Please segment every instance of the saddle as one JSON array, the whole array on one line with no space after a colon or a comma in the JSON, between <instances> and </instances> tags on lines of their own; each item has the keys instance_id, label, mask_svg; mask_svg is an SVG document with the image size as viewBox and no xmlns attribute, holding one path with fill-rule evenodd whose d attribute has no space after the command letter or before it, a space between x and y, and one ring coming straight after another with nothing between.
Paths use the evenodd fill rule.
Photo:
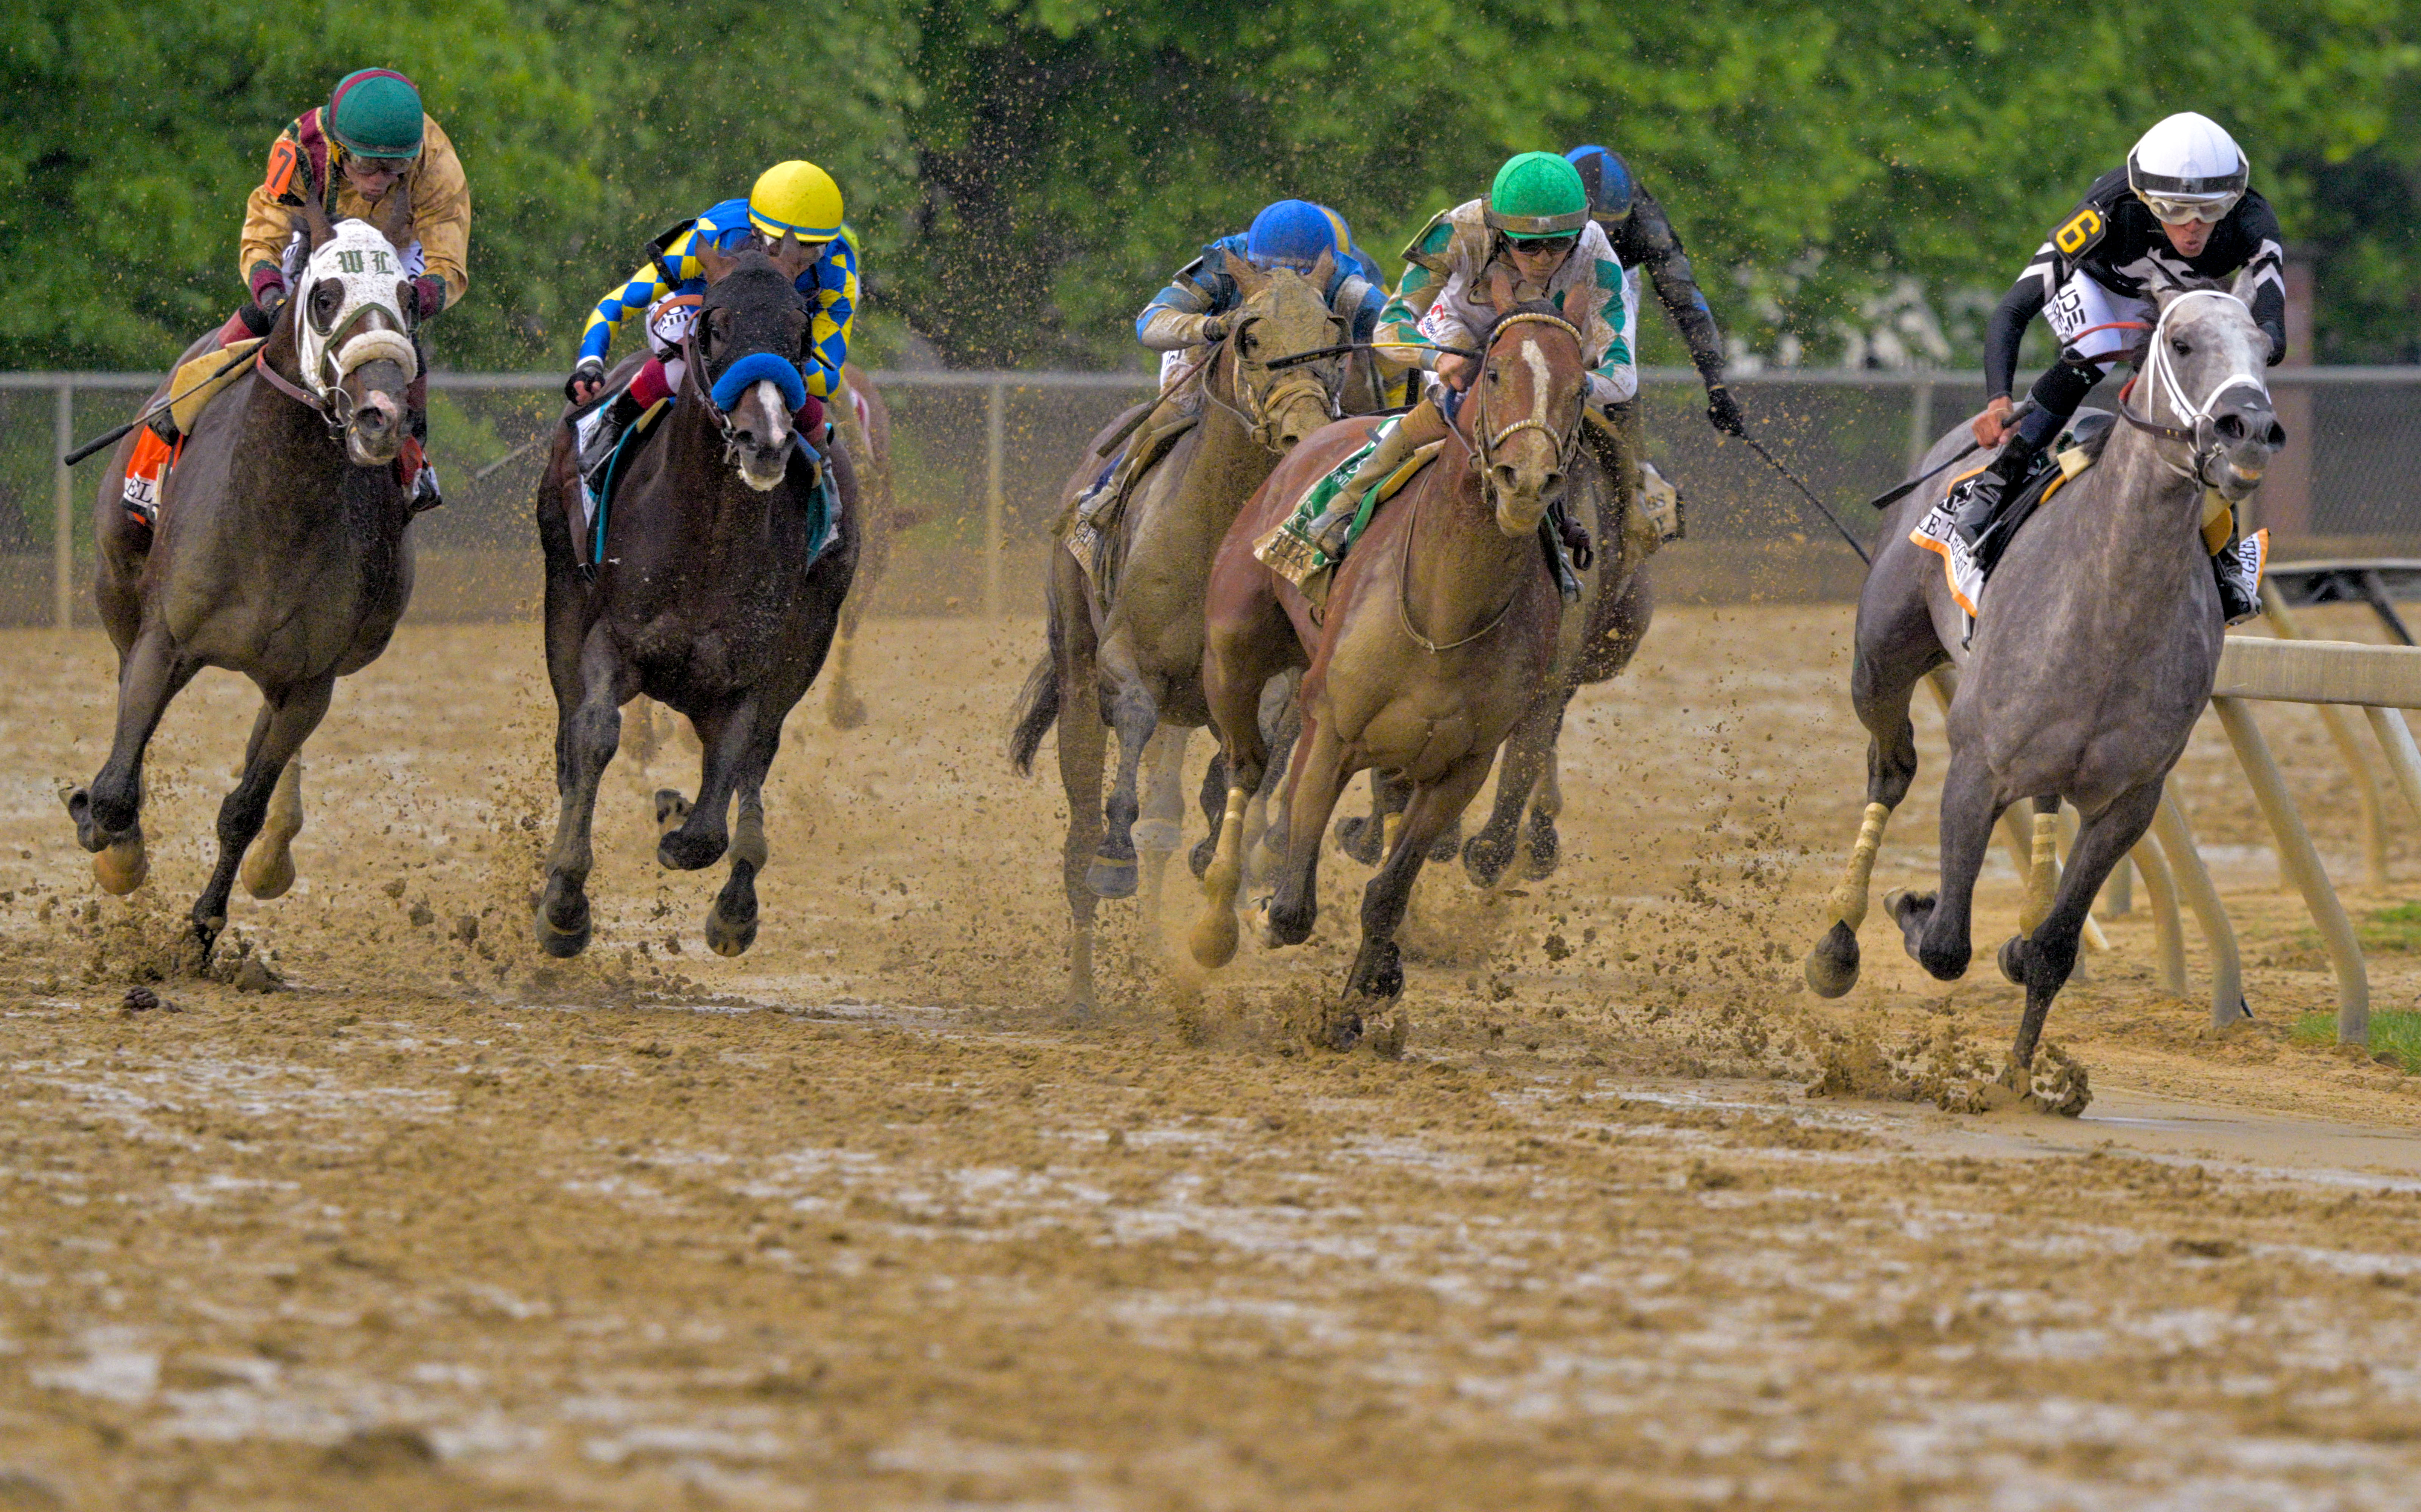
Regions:
<instances>
[{"instance_id":1,"label":"saddle","mask_svg":"<svg viewBox=\"0 0 2421 1512\"><path fill-rule=\"evenodd\" d=\"M243 358L263 347L265 338L254 337L210 349L201 355L179 366L166 387L172 402L137 431L135 447L127 465L122 496L131 519L143 525L157 527L162 489L169 471L180 457L182 444L207 405L252 368Z\"/></svg>"},{"instance_id":2,"label":"saddle","mask_svg":"<svg viewBox=\"0 0 2421 1512\"><path fill-rule=\"evenodd\" d=\"M1443 440L1418 447L1398 469L1367 491L1347 528L1344 548L1334 558L1322 552L1310 534L1312 525L1379 445L1383 429L1311 483L1284 520L1254 544L1256 559L1308 594L1311 582L1342 561L1367 528L1379 507L1411 483L1443 448Z\"/></svg>"},{"instance_id":3,"label":"saddle","mask_svg":"<svg viewBox=\"0 0 2421 1512\"><path fill-rule=\"evenodd\" d=\"M2079 414L2056 445L2046 449L2024 478L2006 494L2001 507L1970 547L1954 527L1971 481L1987 471L1981 466L1958 475L1941 501L1931 507L1911 533L1911 542L1944 558L1946 585L1973 624L1986 582L2017 533L2040 507L2068 483L2096 463L2107 445L2116 416L2107 412L2095 411Z\"/></svg>"},{"instance_id":4,"label":"saddle","mask_svg":"<svg viewBox=\"0 0 2421 1512\"><path fill-rule=\"evenodd\" d=\"M1093 585L1095 593L1105 604L1113 593L1116 566L1113 549L1116 524L1128 500L1184 435L1198 425L1203 406L1198 366L1143 411L1096 454L1109 460L1074 506L1062 541Z\"/></svg>"}]
</instances>

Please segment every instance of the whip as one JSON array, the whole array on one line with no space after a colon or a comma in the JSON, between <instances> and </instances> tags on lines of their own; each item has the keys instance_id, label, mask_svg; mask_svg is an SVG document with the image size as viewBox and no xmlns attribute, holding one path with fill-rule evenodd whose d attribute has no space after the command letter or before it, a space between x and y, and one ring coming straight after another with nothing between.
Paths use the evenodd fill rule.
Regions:
<instances>
[{"instance_id":1,"label":"whip","mask_svg":"<svg viewBox=\"0 0 2421 1512\"><path fill-rule=\"evenodd\" d=\"M181 393L171 396L144 410L133 418L66 455L62 460L63 465L71 467L105 447L113 444L159 413L247 363L258 360L263 349L254 349L240 355Z\"/></svg>"},{"instance_id":2,"label":"whip","mask_svg":"<svg viewBox=\"0 0 2421 1512\"><path fill-rule=\"evenodd\" d=\"M1744 434L1740 438L1775 471L1797 489L1835 527L1864 563L1872 564L1868 552L1840 519L1812 490L1754 437ZM1981 442L1972 442L1939 465L1905 481L1869 501L1867 507L1878 512L1899 501L1923 484L1983 448ZM2004 428L2023 416L2035 406L2030 397L2014 405Z\"/></svg>"}]
</instances>

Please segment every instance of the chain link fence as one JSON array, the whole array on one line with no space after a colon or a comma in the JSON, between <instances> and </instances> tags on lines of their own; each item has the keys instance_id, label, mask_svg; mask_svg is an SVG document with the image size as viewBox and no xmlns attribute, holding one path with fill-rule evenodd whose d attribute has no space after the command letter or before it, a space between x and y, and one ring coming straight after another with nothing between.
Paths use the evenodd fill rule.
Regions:
<instances>
[{"instance_id":1,"label":"chain link fence","mask_svg":"<svg viewBox=\"0 0 2421 1512\"><path fill-rule=\"evenodd\" d=\"M1060 491L1090 436L1151 388L1148 374L898 371L874 375L893 417L894 469L903 521L884 580L869 588L875 614L1022 614L1039 605L1040 567ZM532 614L541 589L531 509L547 431L560 409L559 376L438 374L432 378L430 450L444 475L448 505L413 525L420 567L412 614L422 619L499 618ZM2269 378L2291 442L2250 513L2273 532L2273 556L2421 557L2421 500L2412 459L2421 454L2421 368L2278 368ZM1668 601L1846 600L1854 596L1863 569L1823 519L1744 447L1721 441L1704 420L1696 378L1685 369L1649 369L1643 376L1652 457L1685 493L1689 538L1658 557L1659 594ZM68 471L57 464L71 437L93 435L128 418L157 380L149 374L0 373L0 624L90 623L92 512L106 453ZM1742 375L1733 381L1755 431L1865 538L1878 523L1862 502L1898 480L1936 436L1981 406L1982 382L1974 373L1794 371Z\"/></svg>"}]
</instances>

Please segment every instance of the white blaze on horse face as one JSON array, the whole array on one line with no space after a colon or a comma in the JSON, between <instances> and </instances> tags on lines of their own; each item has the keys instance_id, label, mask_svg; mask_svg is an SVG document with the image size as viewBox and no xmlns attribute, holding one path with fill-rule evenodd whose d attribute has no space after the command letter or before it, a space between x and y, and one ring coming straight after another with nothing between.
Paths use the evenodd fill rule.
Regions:
<instances>
[{"instance_id":1,"label":"white blaze on horse face","mask_svg":"<svg viewBox=\"0 0 2421 1512\"><path fill-rule=\"evenodd\" d=\"M750 390L750 399L763 413L763 439L757 448L742 458L742 477L750 487L760 491L769 491L779 484L787 470L789 443L791 435L790 415L780 388L769 380L760 380Z\"/></svg>"},{"instance_id":2,"label":"white blaze on horse face","mask_svg":"<svg viewBox=\"0 0 2421 1512\"><path fill-rule=\"evenodd\" d=\"M1523 356L1533 374L1534 384L1532 418L1543 425L1549 420L1549 403L1552 387L1552 374L1547 358L1536 339L1524 337Z\"/></svg>"}]
</instances>

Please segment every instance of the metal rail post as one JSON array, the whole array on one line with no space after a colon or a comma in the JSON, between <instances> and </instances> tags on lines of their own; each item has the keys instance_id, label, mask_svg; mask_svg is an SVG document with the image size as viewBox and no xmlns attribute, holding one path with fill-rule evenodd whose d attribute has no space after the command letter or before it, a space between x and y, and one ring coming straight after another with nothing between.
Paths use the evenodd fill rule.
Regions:
<instances>
[{"instance_id":1,"label":"metal rail post","mask_svg":"<svg viewBox=\"0 0 2421 1512\"><path fill-rule=\"evenodd\" d=\"M2210 701L2229 737L2278 845L2281 864L2302 894L2335 970L2338 987L2338 1042L2366 1044L2368 1011L2366 970L2350 920L2331 885L2258 726L2242 699L2223 696Z\"/></svg>"},{"instance_id":2,"label":"metal rail post","mask_svg":"<svg viewBox=\"0 0 2421 1512\"><path fill-rule=\"evenodd\" d=\"M2375 888L2388 884L2383 810L2384 803L2374 767L2368 760L2350 713L2340 706L2321 704L2315 707L2351 779L2358 804L2359 830L2367 881ZM2260 590L2265 615L2276 638L2301 641L2308 638L2274 583L2264 582Z\"/></svg>"},{"instance_id":3,"label":"metal rail post","mask_svg":"<svg viewBox=\"0 0 2421 1512\"><path fill-rule=\"evenodd\" d=\"M1908 472L1913 475L1921 470L1924 459L1932 443L1932 411L1935 385L1931 382L1921 380L1912 385L1907 462Z\"/></svg>"},{"instance_id":4,"label":"metal rail post","mask_svg":"<svg viewBox=\"0 0 2421 1512\"><path fill-rule=\"evenodd\" d=\"M2250 1015L2242 995L2241 957L2230 922L2200 854L2184 812L2171 786L2164 784L2163 795L2155 816L2153 830L2162 856L2168 864L2176 887L2195 912L2212 957L2213 973L2211 1022L2220 1028Z\"/></svg>"},{"instance_id":5,"label":"metal rail post","mask_svg":"<svg viewBox=\"0 0 2421 1512\"><path fill-rule=\"evenodd\" d=\"M55 629L65 631L71 627L73 600L73 527L74 518L72 472L63 460L75 446L73 431L73 381L62 379L55 391L55 511L53 566L53 599Z\"/></svg>"},{"instance_id":6,"label":"metal rail post","mask_svg":"<svg viewBox=\"0 0 2421 1512\"><path fill-rule=\"evenodd\" d=\"M1005 384L996 379L987 386L985 531L984 541L985 564L983 612L987 619L997 619L1001 614L1005 498Z\"/></svg>"},{"instance_id":7,"label":"metal rail post","mask_svg":"<svg viewBox=\"0 0 2421 1512\"><path fill-rule=\"evenodd\" d=\"M2143 874L2151 904L2157 979L2163 991L2183 998L2188 989L2181 923L2175 882L2161 851L2158 840L2148 833L2130 852L2133 864Z\"/></svg>"}]
</instances>

